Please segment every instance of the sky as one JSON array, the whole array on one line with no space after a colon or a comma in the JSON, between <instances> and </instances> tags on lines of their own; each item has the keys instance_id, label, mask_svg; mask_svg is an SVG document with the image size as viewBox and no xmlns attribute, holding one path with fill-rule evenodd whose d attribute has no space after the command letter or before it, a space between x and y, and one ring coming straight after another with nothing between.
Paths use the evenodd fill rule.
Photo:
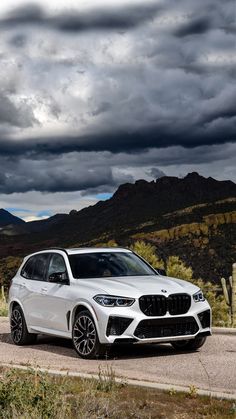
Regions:
<instances>
[{"instance_id":1,"label":"sky","mask_svg":"<svg viewBox=\"0 0 236 419\"><path fill-rule=\"evenodd\" d=\"M236 23L236 0L161 0L140 2L133 0L46 0L28 2L17 0L0 0L0 206L27 220L42 219L56 213L79 209L110 197L120 184L143 178L149 181L165 175L181 177L192 171L221 180L230 179L236 182Z\"/></svg>"}]
</instances>

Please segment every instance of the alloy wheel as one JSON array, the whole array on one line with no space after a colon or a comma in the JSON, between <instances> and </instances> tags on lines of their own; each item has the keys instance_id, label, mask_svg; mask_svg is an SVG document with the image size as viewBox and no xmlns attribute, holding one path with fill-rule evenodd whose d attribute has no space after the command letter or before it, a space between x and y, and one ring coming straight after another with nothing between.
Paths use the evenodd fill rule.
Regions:
<instances>
[{"instance_id":1,"label":"alloy wheel","mask_svg":"<svg viewBox=\"0 0 236 419\"><path fill-rule=\"evenodd\" d=\"M73 336L74 344L79 354L84 355L82 356L87 356L92 353L96 343L96 331L95 326L93 322L89 316L85 315L80 315L77 319L74 325L74 332Z\"/></svg>"},{"instance_id":2,"label":"alloy wheel","mask_svg":"<svg viewBox=\"0 0 236 419\"><path fill-rule=\"evenodd\" d=\"M23 319L21 313L18 309L14 309L11 316L11 332L13 340L16 344L19 343L22 337L23 331Z\"/></svg>"}]
</instances>

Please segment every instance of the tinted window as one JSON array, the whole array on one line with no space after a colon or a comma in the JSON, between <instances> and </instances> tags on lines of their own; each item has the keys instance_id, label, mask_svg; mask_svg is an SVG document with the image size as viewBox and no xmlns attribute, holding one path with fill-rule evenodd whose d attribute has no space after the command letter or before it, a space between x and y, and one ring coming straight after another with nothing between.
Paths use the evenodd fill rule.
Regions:
<instances>
[{"instance_id":1,"label":"tinted window","mask_svg":"<svg viewBox=\"0 0 236 419\"><path fill-rule=\"evenodd\" d=\"M21 275L26 278L28 279L32 279L34 267L34 257L31 257L26 263L23 268L21 272Z\"/></svg>"},{"instance_id":2,"label":"tinted window","mask_svg":"<svg viewBox=\"0 0 236 419\"><path fill-rule=\"evenodd\" d=\"M34 257L35 259L34 264L33 279L36 280L44 281L45 279L46 270L48 259L49 254L42 254Z\"/></svg>"},{"instance_id":3,"label":"tinted window","mask_svg":"<svg viewBox=\"0 0 236 419\"><path fill-rule=\"evenodd\" d=\"M53 274L56 273L65 273L66 271L66 267L64 259L60 254L53 254L50 261L49 266L48 273L48 277Z\"/></svg>"},{"instance_id":4,"label":"tinted window","mask_svg":"<svg viewBox=\"0 0 236 419\"><path fill-rule=\"evenodd\" d=\"M28 279L38 280L43 281L45 280L45 276L48 259L49 255L47 254L40 254L32 257L27 261L22 270L21 273L22 276Z\"/></svg>"},{"instance_id":5,"label":"tinted window","mask_svg":"<svg viewBox=\"0 0 236 419\"><path fill-rule=\"evenodd\" d=\"M133 253L115 252L98 252L96 253L82 254L70 255L69 259L73 275L76 278L87 278L106 277L129 276L140 276L155 275L155 271L151 269L148 265L137 256Z\"/></svg>"}]
</instances>

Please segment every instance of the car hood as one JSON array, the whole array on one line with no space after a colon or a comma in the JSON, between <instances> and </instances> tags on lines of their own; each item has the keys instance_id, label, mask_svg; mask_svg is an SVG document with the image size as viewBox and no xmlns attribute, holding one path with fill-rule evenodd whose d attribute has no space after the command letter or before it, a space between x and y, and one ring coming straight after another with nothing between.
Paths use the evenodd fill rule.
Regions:
<instances>
[{"instance_id":1,"label":"car hood","mask_svg":"<svg viewBox=\"0 0 236 419\"><path fill-rule=\"evenodd\" d=\"M161 275L154 275L152 276L136 276L104 278L97 278L82 280L89 288L95 291L94 295L102 293L110 295L138 298L142 295L155 294L162 294L164 289L165 296L170 294L187 292L186 293L192 294L198 291L198 287L186 281Z\"/></svg>"}]
</instances>

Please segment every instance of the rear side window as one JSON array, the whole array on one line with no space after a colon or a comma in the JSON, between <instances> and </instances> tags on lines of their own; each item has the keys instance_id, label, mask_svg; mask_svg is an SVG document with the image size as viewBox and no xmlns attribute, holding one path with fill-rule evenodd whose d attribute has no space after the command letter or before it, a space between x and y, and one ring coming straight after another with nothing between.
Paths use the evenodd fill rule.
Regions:
<instances>
[{"instance_id":1,"label":"rear side window","mask_svg":"<svg viewBox=\"0 0 236 419\"><path fill-rule=\"evenodd\" d=\"M22 276L28 279L40 281L44 281L45 279L46 270L49 256L49 254L40 254L32 257L27 261L22 270L21 273Z\"/></svg>"},{"instance_id":2,"label":"rear side window","mask_svg":"<svg viewBox=\"0 0 236 419\"><path fill-rule=\"evenodd\" d=\"M22 269L21 274L24 278L28 279L32 279L33 275L34 265L34 257L31 257L26 263Z\"/></svg>"}]
</instances>

